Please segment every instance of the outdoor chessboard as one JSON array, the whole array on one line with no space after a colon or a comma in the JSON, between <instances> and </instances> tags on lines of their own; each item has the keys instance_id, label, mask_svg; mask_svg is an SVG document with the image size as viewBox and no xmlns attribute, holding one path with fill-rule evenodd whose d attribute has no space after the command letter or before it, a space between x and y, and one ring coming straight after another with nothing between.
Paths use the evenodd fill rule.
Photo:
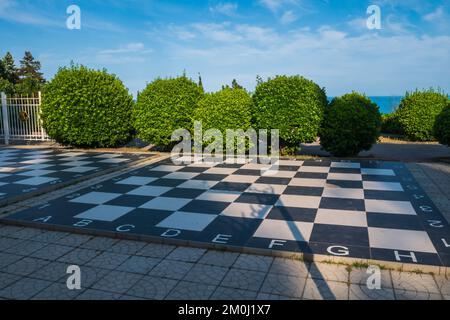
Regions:
<instances>
[{"instance_id":1,"label":"outdoor chessboard","mask_svg":"<svg viewBox=\"0 0 450 320\"><path fill-rule=\"evenodd\" d=\"M145 157L141 155L133 155L113 153L80 152L49 149L0 148L0 203L7 203L15 198L33 193L38 191L43 192L48 188L56 185L78 179L126 164Z\"/></svg>"},{"instance_id":2,"label":"outdoor chessboard","mask_svg":"<svg viewBox=\"0 0 450 320\"><path fill-rule=\"evenodd\" d=\"M168 159L73 194L9 216L6 220L40 226L44 224L88 231L115 234L126 233L145 239L159 239L208 244L218 247L239 248L306 253L439 266L450 266L450 226L414 179L404 164L369 160L346 162L322 160L300 161L280 160L278 171L267 169L267 165L255 163L233 164L196 163L187 165L175 165Z\"/></svg>"}]
</instances>

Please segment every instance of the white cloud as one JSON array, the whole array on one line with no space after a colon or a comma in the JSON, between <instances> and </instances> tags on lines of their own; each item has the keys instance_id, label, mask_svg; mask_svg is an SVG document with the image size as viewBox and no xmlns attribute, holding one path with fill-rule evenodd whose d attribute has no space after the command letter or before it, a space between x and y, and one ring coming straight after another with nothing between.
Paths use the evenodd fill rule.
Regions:
<instances>
[{"instance_id":1,"label":"white cloud","mask_svg":"<svg viewBox=\"0 0 450 320\"><path fill-rule=\"evenodd\" d=\"M15 23L23 24L28 25L40 26L63 27L65 24L65 20L57 21L48 17L43 14L39 14L31 13L31 10L25 6L21 5L19 6L17 2L13 0L0 0L0 20L3 20Z\"/></svg>"},{"instance_id":2,"label":"white cloud","mask_svg":"<svg viewBox=\"0 0 450 320\"><path fill-rule=\"evenodd\" d=\"M283 24L289 24L297 20L298 19L297 17L292 10L287 10L289 11L284 12L282 16L280 18L280 22Z\"/></svg>"},{"instance_id":3,"label":"white cloud","mask_svg":"<svg viewBox=\"0 0 450 320\"><path fill-rule=\"evenodd\" d=\"M232 17L236 15L236 12L238 8L238 4L236 3L219 3L213 6L210 6L209 10L213 13L217 13Z\"/></svg>"},{"instance_id":4,"label":"white cloud","mask_svg":"<svg viewBox=\"0 0 450 320\"><path fill-rule=\"evenodd\" d=\"M263 6L274 12L278 11L278 9L279 9L286 5L294 5L298 4L298 0L259 0L259 3Z\"/></svg>"},{"instance_id":5,"label":"white cloud","mask_svg":"<svg viewBox=\"0 0 450 320\"><path fill-rule=\"evenodd\" d=\"M137 43L129 43L125 45L115 49L109 49L103 50L98 53L103 54L115 54L134 53L142 53L140 54L152 52L152 50L150 49L146 49L144 44L140 42L135 42Z\"/></svg>"}]
</instances>

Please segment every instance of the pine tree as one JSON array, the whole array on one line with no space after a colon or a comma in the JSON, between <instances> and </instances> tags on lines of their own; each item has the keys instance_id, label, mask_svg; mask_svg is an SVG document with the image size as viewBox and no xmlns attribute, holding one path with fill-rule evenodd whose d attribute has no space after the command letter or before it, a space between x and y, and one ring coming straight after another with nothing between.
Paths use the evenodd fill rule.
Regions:
<instances>
[{"instance_id":1,"label":"pine tree","mask_svg":"<svg viewBox=\"0 0 450 320\"><path fill-rule=\"evenodd\" d=\"M41 63L39 61L35 60L31 52L27 51L26 50L24 57L20 62L21 66L19 70L20 80L23 81L27 79L31 79L36 81L36 82L40 84L45 83L45 79L43 77L43 73L40 72L41 67Z\"/></svg>"},{"instance_id":2,"label":"pine tree","mask_svg":"<svg viewBox=\"0 0 450 320\"><path fill-rule=\"evenodd\" d=\"M0 79L6 79L6 74L4 65L3 60L0 60Z\"/></svg>"},{"instance_id":3,"label":"pine tree","mask_svg":"<svg viewBox=\"0 0 450 320\"><path fill-rule=\"evenodd\" d=\"M13 84L17 84L19 81L18 71L15 65L15 62L13 57L11 53L7 52L2 61L3 67L4 67L4 71L5 79L9 81L9 82Z\"/></svg>"},{"instance_id":4,"label":"pine tree","mask_svg":"<svg viewBox=\"0 0 450 320\"><path fill-rule=\"evenodd\" d=\"M232 82L232 88L235 89L242 89L244 88L240 85L238 83L236 79L233 79Z\"/></svg>"},{"instance_id":5,"label":"pine tree","mask_svg":"<svg viewBox=\"0 0 450 320\"><path fill-rule=\"evenodd\" d=\"M202 81L202 78L200 73L198 73L199 76L198 85L203 91L204 89Z\"/></svg>"}]
</instances>

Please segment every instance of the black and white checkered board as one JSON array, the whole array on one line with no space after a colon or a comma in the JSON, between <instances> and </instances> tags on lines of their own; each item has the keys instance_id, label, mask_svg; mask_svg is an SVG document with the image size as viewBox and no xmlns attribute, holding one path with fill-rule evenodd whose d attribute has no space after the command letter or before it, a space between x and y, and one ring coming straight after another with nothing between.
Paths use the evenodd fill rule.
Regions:
<instances>
[{"instance_id":1,"label":"black and white checkered board","mask_svg":"<svg viewBox=\"0 0 450 320\"><path fill-rule=\"evenodd\" d=\"M140 155L109 153L81 152L69 151L61 151L50 149L32 149L10 148L0 148L0 204L8 203L16 198L38 191L43 192L48 187L67 182L101 172L145 157Z\"/></svg>"},{"instance_id":2,"label":"black and white checkered board","mask_svg":"<svg viewBox=\"0 0 450 320\"><path fill-rule=\"evenodd\" d=\"M345 256L356 258L444 266L450 266L450 228L448 224L414 179L403 163L370 161L348 162L314 161L280 161L279 172L260 170L268 166L253 163L241 164L204 164L174 165L168 160L146 167L41 206L11 215L6 220L116 233L125 233L143 237L177 239L227 246Z\"/></svg>"}]
</instances>

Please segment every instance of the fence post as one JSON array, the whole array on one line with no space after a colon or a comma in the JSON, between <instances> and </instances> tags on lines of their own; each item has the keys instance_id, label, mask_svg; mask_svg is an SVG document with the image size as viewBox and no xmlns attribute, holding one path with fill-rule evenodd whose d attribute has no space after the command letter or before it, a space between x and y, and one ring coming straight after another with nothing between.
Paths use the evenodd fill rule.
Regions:
<instances>
[{"instance_id":1,"label":"fence post","mask_svg":"<svg viewBox=\"0 0 450 320\"><path fill-rule=\"evenodd\" d=\"M38 115L39 123L41 130L41 141L44 141L45 139L45 131L42 124L41 115L41 91L38 91Z\"/></svg>"},{"instance_id":2,"label":"fence post","mask_svg":"<svg viewBox=\"0 0 450 320\"><path fill-rule=\"evenodd\" d=\"M9 134L10 136L9 126L7 105L7 101L6 94L3 92L1 92L1 96L2 114L2 119L3 123L4 135L5 144L8 145L9 143Z\"/></svg>"}]
</instances>

